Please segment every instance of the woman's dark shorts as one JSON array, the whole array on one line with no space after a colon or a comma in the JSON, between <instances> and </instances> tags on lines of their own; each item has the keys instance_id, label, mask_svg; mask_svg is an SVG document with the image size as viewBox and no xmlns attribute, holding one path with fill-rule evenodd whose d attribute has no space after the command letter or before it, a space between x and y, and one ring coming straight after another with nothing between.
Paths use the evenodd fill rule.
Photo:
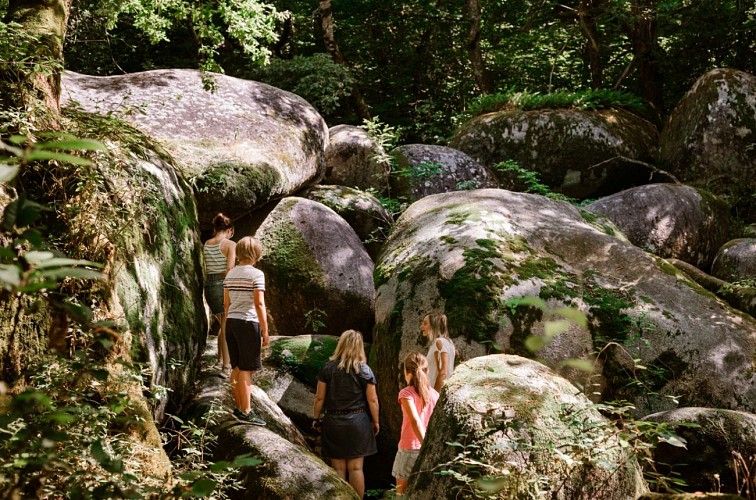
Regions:
<instances>
[{"instance_id":1,"label":"woman's dark shorts","mask_svg":"<svg viewBox=\"0 0 756 500\"><path fill-rule=\"evenodd\" d=\"M225 274L220 273L218 274L211 274L206 277L206 282L204 287L205 297L213 315L222 314L224 313L224 288L223 283Z\"/></svg>"},{"instance_id":2,"label":"woman's dark shorts","mask_svg":"<svg viewBox=\"0 0 756 500\"><path fill-rule=\"evenodd\" d=\"M232 368L238 368L243 371L256 371L262 369L261 354L261 335L259 322L240 320L242 319L228 318L226 321L226 339Z\"/></svg>"}]
</instances>

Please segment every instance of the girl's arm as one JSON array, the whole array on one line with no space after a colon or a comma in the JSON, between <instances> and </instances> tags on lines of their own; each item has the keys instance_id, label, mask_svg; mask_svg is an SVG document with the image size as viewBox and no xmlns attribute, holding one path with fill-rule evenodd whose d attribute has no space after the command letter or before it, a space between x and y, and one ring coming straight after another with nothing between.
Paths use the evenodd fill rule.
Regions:
<instances>
[{"instance_id":1,"label":"girl's arm","mask_svg":"<svg viewBox=\"0 0 756 500\"><path fill-rule=\"evenodd\" d=\"M225 255L226 259L226 272L230 271L236 264L236 254L235 250L236 246L236 243L228 239L224 239L222 243L221 248L221 252Z\"/></svg>"},{"instance_id":2,"label":"girl's arm","mask_svg":"<svg viewBox=\"0 0 756 500\"><path fill-rule=\"evenodd\" d=\"M267 313L265 304L264 291L260 290L254 290L254 301L262 336L262 346L267 346L269 338L268 331Z\"/></svg>"},{"instance_id":3,"label":"girl's arm","mask_svg":"<svg viewBox=\"0 0 756 500\"><path fill-rule=\"evenodd\" d=\"M448 352L442 351L443 343L439 338L436 341L437 352L435 354L438 370L438 374L433 388L439 393L447 377L447 372L449 364L449 356Z\"/></svg>"},{"instance_id":4,"label":"girl's arm","mask_svg":"<svg viewBox=\"0 0 756 500\"><path fill-rule=\"evenodd\" d=\"M378 434L380 428L379 423L379 405L378 398L376 390L376 386L368 382L366 391L366 395L372 419L372 427L374 435Z\"/></svg>"},{"instance_id":5,"label":"girl's arm","mask_svg":"<svg viewBox=\"0 0 756 500\"><path fill-rule=\"evenodd\" d=\"M228 289L224 289L224 319L229 316L228 315L228 314L230 306L230 298Z\"/></svg>"},{"instance_id":6,"label":"girl's arm","mask_svg":"<svg viewBox=\"0 0 756 500\"><path fill-rule=\"evenodd\" d=\"M411 425L417 437L421 443L424 441L425 433L425 427L421 421L414 402L412 399L406 398L408 399L403 398L400 400L403 408L409 416Z\"/></svg>"},{"instance_id":7,"label":"girl's arm","mask_svg":"<svg viewBox=\"0 0 756 500\"><path fill-rule=\"evenodd\" d=\"M317 386L314 404L313 411L314 419L317 420L320 418L321 413L323 409L325 394L326 394L327 384L321 381L318 381Z\"/></svg>"}]
</instances>

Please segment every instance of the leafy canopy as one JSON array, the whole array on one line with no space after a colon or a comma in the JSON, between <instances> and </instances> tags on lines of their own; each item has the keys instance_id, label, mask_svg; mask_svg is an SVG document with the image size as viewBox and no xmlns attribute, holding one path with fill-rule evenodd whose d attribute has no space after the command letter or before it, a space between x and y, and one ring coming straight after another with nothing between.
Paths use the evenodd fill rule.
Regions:
<instances>
[{"instance_id":1,"label":"leafy canopy","mask_svg":"<svg viewBox=\"0 0 756 500\"><path fill-rule=\"evenodd\" d=\"M274 6L259 0L212 0L200 1L178 0L106 0L98 2L79 2L79 15L85 14L104 21L106 31L114 30L123 17L128 16L133 26L145 34L151 43L170 42L170 33L177 27L187 25L196 43L200 62L200 69L207 71L224 72L217 59L220 48L232 41L237 49L259 64L267 64L271 53L268 45L279 39L276 30L277 23L287 17L289 13L277 11Z\"/></svg>"}]
</instances>

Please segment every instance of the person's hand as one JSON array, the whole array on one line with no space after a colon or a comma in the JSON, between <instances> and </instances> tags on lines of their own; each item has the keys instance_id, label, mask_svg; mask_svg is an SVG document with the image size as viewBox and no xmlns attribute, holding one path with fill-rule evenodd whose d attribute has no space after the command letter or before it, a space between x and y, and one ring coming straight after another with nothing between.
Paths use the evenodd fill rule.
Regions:
<instances>
[{"instance_id":1,"label":"person's hand","mask_svg":"<svg viewBox=\"0 0 756 500\"><path fill-rule=\"evenodd\" d=\"M268 346L269 341L269 337L268 334L264 334L262 337L262 346L264 347Z\"/></svg>"},{"instance_id":2,"label":"person's hand","mask_svg":"<svg viewBox=\"0 0 756 500\"><path fill-rule=\"evenodd\" d=\"M373 421L372 424L372 428L374 436L378 434L379 432L380 427L378 422L377 421Z\"/></svg>"}]
</instances>

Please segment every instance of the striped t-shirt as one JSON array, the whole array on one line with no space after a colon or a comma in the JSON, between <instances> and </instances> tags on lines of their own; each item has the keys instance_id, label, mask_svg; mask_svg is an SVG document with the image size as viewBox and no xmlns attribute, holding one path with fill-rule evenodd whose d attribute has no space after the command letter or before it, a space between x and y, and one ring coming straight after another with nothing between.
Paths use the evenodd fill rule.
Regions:
<instances>
[{"instance_id":1,"label":"striped t-shirt","mask_svg":"<svg viewBox=\"0 0 756 500\"><path fill-rule=\"evenodd\" d=\"M228 318L241 319L247 321L259 321L256 308L254 302L254 291L257 290L265 291L265 280L263 272L251 265L240 265L235 267L228 272L224 281L224 289L229 291L230 304Z\"/></svg>"},{"instance_id":2,"label":"striped t-shirt","mask_svg":"<svg viewBox=\"0 0 756 500\"><path fill-rule=\"evenodd\" d=\"M227 261L226 256L222 253L220 248L222 243L222 240L221 243L215 244L204 244L204 255L206 271L206 275L226 273Z\"/></svg>"}]
</instances>

